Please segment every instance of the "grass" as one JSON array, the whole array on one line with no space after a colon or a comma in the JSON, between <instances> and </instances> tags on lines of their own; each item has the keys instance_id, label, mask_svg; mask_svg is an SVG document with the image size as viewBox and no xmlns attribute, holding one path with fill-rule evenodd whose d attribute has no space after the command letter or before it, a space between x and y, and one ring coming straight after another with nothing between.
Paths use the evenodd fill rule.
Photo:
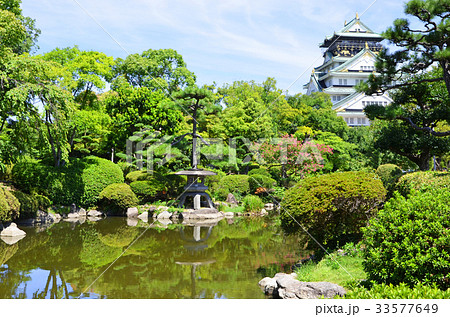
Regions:
<instances>
[{"instance_id":1,"label":"grass","mask_svg":"<svg viewBox=\"0 0 450 317\"><path fill-rule=\"evenodd\" d=\"M237 212L243 213L244 211L244 207L242 206L239 206L235 207L225 207L224 212L228 212L239 213Z\"/></svg>"},{"instance_id":2,"label":"grass","mask_svg":"<svg viewBox=\"0 0 450 317\"><path fill-rule=\"evenodd\" d=\"M334 283L343 286L347 288L362 280L366 279L366 274L363 269L362 263L363 259L360 254L340 255L336 253L332 253L324 258L318 263L311 262L307 263L296 270L298 280L306 282L317 282L324 281Z\"/></svg>"}]
</instances>

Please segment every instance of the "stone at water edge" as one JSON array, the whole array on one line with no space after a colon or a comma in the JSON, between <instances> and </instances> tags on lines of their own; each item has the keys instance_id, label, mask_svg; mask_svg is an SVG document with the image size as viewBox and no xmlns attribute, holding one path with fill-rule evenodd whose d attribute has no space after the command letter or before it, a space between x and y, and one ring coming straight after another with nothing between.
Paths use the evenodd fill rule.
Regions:
<instances>
[{"instance_id":1,"label":"stone at water edge","mask_svg":"<svg viewBox=\"0 0 450 317\"><path fill-rule=\"evenodd\" d=\"M11 223L8 227L4 228L0 233L0 236L9 237L14 237L23 236L27 234L22 230L17 227L16 223Z\"/></svg>"},{"instance_id":2,"label":"stone at water edge","mask_svg":"<svg viewBox=\"0 0 450 317\"><path fill-rule=\"evenodd\" d=\"M224 215L226 218L233 218L234 217L234 213L232 212L225 212Z\"/></svg>"},{"instance_id":3,"label":"stone at water edge","mask_svg":"<svg viewBox=\"0 0 450 317\"><path fill-rule=\"evenodd\" d=\"M301 282L296 279L296 275L292 274L278 273L272 278L266 277L259 282L259 286L266 294L275 298L290 299L315 299L323 297L326 298L333 298L336 296L344 296L346 292L342 286L327 282Z\"/></svg>"},{"instance_id":4,"label":"stone at water edge","mask_svg":"<svg viewBox=\"0 0 450 317\"><path fill-rule=\"evenodd\" d=\"M131 207L127 209L127 213L126 214L128 218L134 218L138 217L138 208L136 207Z\"/></svg>"},{"instance_id":5,"label":"stone at water edge","mask_svg":"<svg viewBox=\"0 0 450 317\"><path fill-rule=\"evenodd\" d=\"M170 218L172 215L172 213L171 213L166 210L163 211L159 214L158 214L156 218L159 220L160 219L170 219Z\"/></svg>"},{"instance_id":6,"label":"stone at water edge","mask_svg":"<svg viewBox=\"0 0 450 317\"><path fill-rule=\"evenodd\" d=\"M90 210L87 214L87 216L94 217L100 217L104 214L103 213L96 210Z\"/></svg>"},{"instance_id":7,"label":"stone at water edge","mask_svg":"<svg viewBox=\"0 0 450 317\"><path fill-rule=\"evenodd\" d=\"M272 203L268 203L264 205L264 209L268 211L273 211L274 209L274 204Z\"/></svg>"},{"instance_id":8,"label":"stone at water edge","mask_svg":"<svg viewBox=\"0 0 450 317\"><path fill-rule=\"evenodd\" d=\"M148 212L143 212L143 213L137 216L137 218L138 218L145 222L148 222Z\"/></svg>"},{"instance_id":9,"label":"stone at water edge","mask_svg":"<svg viewBox=\"0 0 450 317\"><path fill-rule=\"evenodd\" d=\"M238 202L233 194L229 193L227 197L226 202L232 205L236 205L237 207L238 203Z\"/></svg>"},{"instance_id":10,"label":"stone at water edge","mask_svg":"<svg viewBox=\"0 0 450 317\"><path fill-rule=\"evenodd\" d=\"M85 209L84 208L80 208L77 213L78 213L79 216L84 217L88 214L87 213Z\"/></svg>"}]
</instances>

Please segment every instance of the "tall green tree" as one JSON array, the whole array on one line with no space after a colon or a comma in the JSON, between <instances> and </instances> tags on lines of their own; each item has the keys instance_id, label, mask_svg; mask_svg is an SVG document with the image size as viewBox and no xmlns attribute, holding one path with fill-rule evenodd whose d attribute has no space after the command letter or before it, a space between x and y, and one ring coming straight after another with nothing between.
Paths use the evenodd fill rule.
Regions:
<instances>
[{"instance_id":1,"label":"tall green tree","mask_svg":"<svg viewBox=\"0 0 450 317\"><path fill-rule=\"evenodd\" d=\"M372 75L362 89L369 94L375 94L389 91L393 93L394 103L385 109L373 106L367 107L365 111L369 118L374 117L390 120L401 120L416 130L423 131L435 136L442 137L450 135L450 130L444 131L436 131L435 126L436 118L447 122L450 118L450 49L447 45L450 41L450 0L413 0L406 3L405 8L405 13L413 18L421 27L412 26L408 19L398 19L394 21L394 25L386 30L383 35L389 42L397 46L397 50L390 52L386 49L379 54L375 65L379 76ZM429 123L426 117L433 117L434 124ZM435 71L429 71L430 66L436 66ZM414 106L418 106L418 111L411 111Z\"/></svg>"},{"instance_id":2,"label":"tall green tree","mask_svg":"<svg viewBox=\"0 0 450 317\"><path fill-rule=\"evenodd\" d=\"M117 59L115 68L115 75L124 77L132 87L146 87L151 90L162 90L169 94L173 92L195 83L196 78L194 74L188 70L182 56L172 49L164 49L156 50L150 49L140 54L132 54L123 59Z\"/></svg>"}]
</instances>

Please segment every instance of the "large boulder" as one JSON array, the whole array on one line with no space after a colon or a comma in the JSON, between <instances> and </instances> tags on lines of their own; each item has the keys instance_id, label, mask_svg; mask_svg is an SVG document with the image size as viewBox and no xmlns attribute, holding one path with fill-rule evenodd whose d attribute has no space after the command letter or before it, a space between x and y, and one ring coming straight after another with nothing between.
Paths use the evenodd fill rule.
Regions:
<instances>
[{"instance_id":1,"label":"large boulder","mask_svg":"<svg viewBox=\"0 0 450 317\"><path fill-rule=\"evenodd\" d=\"M327 282L302 282L296 279L296 275L294 274L277 273L273 278L266 277L259 282L259 285L266 295L274 298L289 299L315 299L324 297L325 298L333 298L336 296L344 296L346 292L342 286Z\"/></svg>"},{"instance_id":2,"label":"large boulder","mask_svg":"<svg viewBox=\"0 0 450 317\"><path fill-rule=\"evenodd\" d=\"M139 211L138 213L138 208L136 207L129 207L126 212L127 218L134 218L138 217Z\"/></svg>"},{"instance_id":3,"label":"large boulder","mask_svg":"<svg viewBox=\"0 0 450 317\"><path fill-rule=\"evenodd\" d=\"M19 229L15 223L11 223L8 227L4 228L0 233L0 236L7 237L14 237L25 236L26 234L23 230Z\"/></svg>"},{"instance_id":4,"label":"large boulder","mask_svg":"<svg viewBox=\"0 0 450 317\"><path fill-rule=\"evenodd\" d=\"M234 195L231 193L230 193L227 195L226 202L232 206L237 206L238 204L238 202Z\"/></svg>"}]
</instances>

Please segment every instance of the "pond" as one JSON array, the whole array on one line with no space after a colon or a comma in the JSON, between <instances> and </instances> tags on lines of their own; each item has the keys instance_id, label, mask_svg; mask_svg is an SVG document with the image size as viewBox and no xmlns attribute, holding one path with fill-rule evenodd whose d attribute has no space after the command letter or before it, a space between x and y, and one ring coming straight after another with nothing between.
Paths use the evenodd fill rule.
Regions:
<instances>
[{"instance_id":1,"label":"pond","mask_svg":"<svg viewBox=\"0 0 450 317\"><path fill-rule=\"evenodd\" d=\"M278 272L291 272L292 266L300 259L308 256L309 252L301 248L301 236L286 236L271 218L237 218L230 220L224 219L216 223L206 222L200 223L163 225L158 223L131 223L125 218L110 217L97 222L72 223L63 221L46 228L20 227L27 233L26 237L11 246L0 240L0 298L111 298L120 299L143 298L147 299L214 298L254 299L266 297L258 286L259 280L266 276L272 276Z\"/></svg>"}]
</instances>

